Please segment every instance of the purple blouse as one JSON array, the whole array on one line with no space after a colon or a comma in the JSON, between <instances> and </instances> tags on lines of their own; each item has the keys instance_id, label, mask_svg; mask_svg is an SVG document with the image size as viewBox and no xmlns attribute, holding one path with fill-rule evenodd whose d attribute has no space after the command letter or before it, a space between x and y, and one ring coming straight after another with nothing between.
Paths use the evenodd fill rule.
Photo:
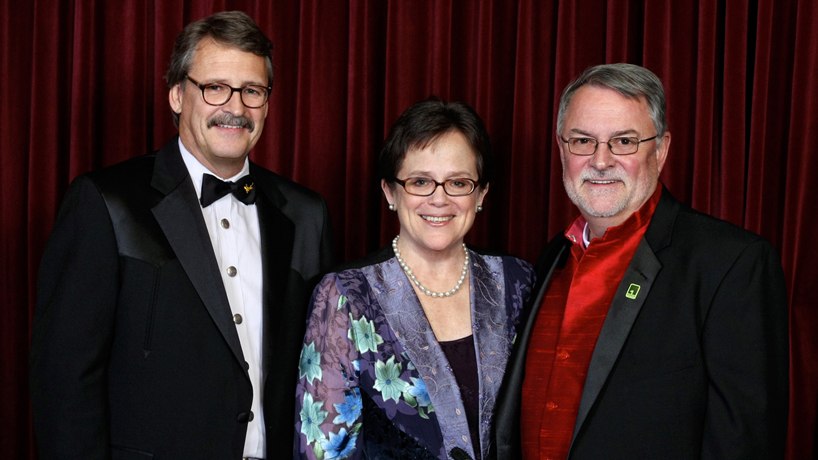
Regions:
<instances>
[{"instance_id":1,"label":"purple blouse","mask_svg":"<svg viewBox=\"0 0 818 460\"><path fill-rule=\"evenodd\" d=\"M484 456L489 450L491 421L496 398L524 303L530 294L534 281L534 272L528 262L509 256L482 255L470 250L470 295L474 354L478 380L476 400L479 440L473 443L463 396L450 363L436 339L413 288L387 247L350 268L327 275L314 291L299 366L299 380L296 393L296 458L333 460L346 458L425 459L446 459L459 449L476 458ZM482 451L480 456L473 455L476 445Z\"/></svg>"}]
</instances>

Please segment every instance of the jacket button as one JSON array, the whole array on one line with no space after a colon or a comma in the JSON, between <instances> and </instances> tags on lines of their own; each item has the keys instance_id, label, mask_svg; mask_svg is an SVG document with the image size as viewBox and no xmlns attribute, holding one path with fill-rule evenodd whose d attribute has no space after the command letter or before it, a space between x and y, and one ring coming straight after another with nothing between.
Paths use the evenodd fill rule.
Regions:
<instances>
[{"instance_id":1,"label":"jacket button","mask_svg":"<svg viewBox=\"0 0 818 460\"><path fill-rule=\"evenodd\" d=\"M222 219L220 223L223 228L228 229L230 226L230 224L228 220L226 219Z\"/></svg>"},{"instance_id":2,"label":"jacket button","mask_svg":"<svg viewBox=\"0 0 818 460\"><path fill-rule=\"evenodd\" d=\"M254 419L254 414L251 410L249 413L248 421L253 421Z\"/></svg>"},{"instance_id":3,"label":"jacket button","mask_svg":"<svg viewBox=\"0 0 818 460\"><path fill-rule=\"evenodd\" d=\"M237 313L233 315L233 319L235 324L241 324L243 321L243 319L241 315Z\"/></svg>"},{"instance_id":4,"label":"jacket button","mask_svg":"<svg viewBox=\"0 0 818 460\"><path fill-rule=\"evenodd\" d=\"M241 423L245 423L249 421L249 417L248 413L243 412L237 415L237 421Z\"/></svg>"},{"instance_id":5,"label":"jacket button","mask_svg":"<svg viewBox=\"0 0 818 460\"><path fill-rule=\"evenodd\" d=\"M228 275L228 276L232 277L236 276L237 272L237 269L233 266L229 266L226 271Z\"/></svg>"}]
</instances>

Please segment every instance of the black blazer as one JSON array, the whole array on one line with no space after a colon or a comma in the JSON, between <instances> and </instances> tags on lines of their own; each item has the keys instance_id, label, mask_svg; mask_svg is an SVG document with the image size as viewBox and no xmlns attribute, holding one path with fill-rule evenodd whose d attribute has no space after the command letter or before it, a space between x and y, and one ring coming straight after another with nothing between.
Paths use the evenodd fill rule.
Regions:
<instances>
[{"instance_id":1,"label":"black blazer","mask_svg":"<svg viewBox=\"0 0 818 460\"><path fill-rule=\"evenodd\" d=\"M47 246L40 271L31 350L31 391L34 422L39 452L42 459L237 459L241 459L252 398L252 388L232 315L195 190L174 138L160 151L78 177L70 187ZM331 229L326 205L320 195L251 163L250 170L256 181L263 267L264 359L268 374L263 394L269 459L292 456L295 382L309 295L320 273L332 266Z\"/></svg>"},{"instance_id":2,"label":"black blazer","mask_svg":"<svg viewBox=\"0 0 818 460\"><path fill-rule=\"evenodd\" d=\"M788 313L784 280L779 257L768 241L748 231L696 211L678 202L664 189L654 215L615 295L592 355L569 454L569 459L770 459L783 457L788 414ZM496 412L494 456L504 460L520 458L520 407L527 349L539 307L554 269L564 264L571 244L560 234L546 246L538 263L538 284L529 315L510 358ZM625 296L632 284L640 287L634 300Z\"/></svg>"}]
</instances>

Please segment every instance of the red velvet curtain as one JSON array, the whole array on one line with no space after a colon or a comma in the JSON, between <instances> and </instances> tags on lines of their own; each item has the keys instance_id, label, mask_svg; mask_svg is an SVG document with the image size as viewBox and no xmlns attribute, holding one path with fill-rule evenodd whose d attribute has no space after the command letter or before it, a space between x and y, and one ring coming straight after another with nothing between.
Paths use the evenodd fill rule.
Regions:
<instances>
[{"instance_id":1,"label":"red velvet curtain","mask_svg":"<svg viewBox=\"0 0 818 460\"><path fill-rule=\"evenodd\" d=\"M810 153L818 127L818 11L812 0L648 0L493 0L207 1L0 1L0 267L0 386L0 451L5 458L35 458L28 397L28 348L39 261L67 185L76 175L157 149L174 135L163 77L176 34L189 22L221 10L238 9L249 13L275 42L275 82L266 131L251 157L257 162L318 191L327 198L335 227L338 260L352 260L387 242L398 231L394 215L386 212L374 172L377 151L389 127L407 106L430 95L471 103L486 121L498 158L500 173L468 238L472 243L504 249L533 261L544 243L566 226L577 213L564 194L554 130L555 104L563 87L584 68L595 64L624 61L643 65L657 73L666 86L673 143L662 179L675 196L697 208L768 237L781 252L789 288L791 324L791 395L788 452L789 459L813 458L818 397L818 306L809 301L810 286L818 280L818 240L808 232L818 227L818 217L810 209L811 177L818 177L818 157Z\"/></svg>"}]
</instances>

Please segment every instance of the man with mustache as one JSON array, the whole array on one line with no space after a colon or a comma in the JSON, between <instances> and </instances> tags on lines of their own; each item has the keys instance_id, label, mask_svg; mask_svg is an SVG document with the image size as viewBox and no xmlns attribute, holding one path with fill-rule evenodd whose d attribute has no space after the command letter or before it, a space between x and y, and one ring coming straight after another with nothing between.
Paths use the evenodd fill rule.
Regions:
<instances>
[{"instance_id":1,"label":"man with mustache","mask_svg":"<svg viewBox=\"0 0 818 460\"><path fill-rule=\"evenodd\" d=\"M263 130L272 83L272 44L247 14L227 11L188 25L177 38L167 76L170 106L180 134L157 152L78 177L70 187L43 258L32 337L31 388L34 423L41 459L194 459L287 458L293 453L292 423L297 366L309 295L318 275L332 265L331 230L326 204L321 196L247 160Z\"/></svg>"},{"instance_id":2,"label":"man with mustache","mask_svg":"<svg viewBox=\"0 0 818 460\"><path fill-rule=\"evenodd\" d=\"M664 91L660 80L645 68L627 64L612 64L589 68L564 90L560 104L557 131L565 190L582 215L544 248L538 263L538 285L527 321L521 328L507 371L496 414L496 459L733 459L782 458L786 436L788 393L788 313L781 259L768 241L748 231L696 211L674 199L658 180L672 143L666 120Z\"/></svg>"}]
</instances>

